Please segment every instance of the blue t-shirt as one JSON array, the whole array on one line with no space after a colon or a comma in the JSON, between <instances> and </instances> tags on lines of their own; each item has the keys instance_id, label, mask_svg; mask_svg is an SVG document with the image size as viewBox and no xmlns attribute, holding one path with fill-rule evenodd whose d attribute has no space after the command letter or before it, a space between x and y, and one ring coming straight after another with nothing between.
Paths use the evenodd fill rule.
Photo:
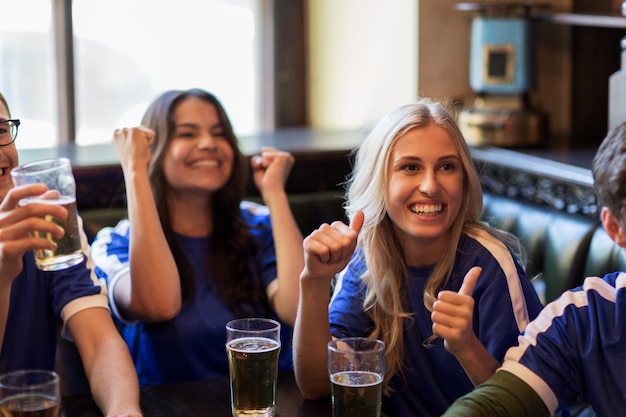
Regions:
<instances>
[{"instance_id":1,"label":"blue t-shirt","mask_svg":"<svg viewBox=\"0 0 626 417\"><path fill-rule=\"evenodd\" d=\"M614 272L601 277L588 277L582 286L566 292L549 304L528 327L516 346L507 352L502 368L516 375L532 387L541 397L552 414L559 408L582 400L590 403L598 416L612 417L626 415L626 272Z\"/></svg>"},{"instance_id":2,"label":"blue t-shirt","mask_svg":"<svg viewBox=\"0 0 626 417\"><path fill-rule=\"evenodd\" d=\"M456 291L460 289L465 274L474 266L482 266L482 271L473 294L475 301L473 324L474 331L481 342L496 360L501 362L507 349L516 344L518 336L541 309L542 305L529 279L504 245L496 243L495 239L475 238L463 235L460 241L452 274L445 289ZM423 289L432 269L409 267L407 280L409 298L404 311L412 313L412 319L405 320L404 329L405 360L403 368L404 377L397 373L390 381L391 395L384 401L396 416L440 416L458 398L472 390L474 386L455 357L445 350L442 339L434 339L425 346L425 342L432 334L431 314L423 304ZM331 302L329 314L332 334L336 337L367 336L373 328L373 323L363 310L365 289L359 277L365 266L361 251L357 251L341 281Z\"/></svg>"},{"instance_id":3,"label":"blue t-shirt","mask_svg":"<svg viewBox=\"0 0 626 417\"><path fill-rule=\"evenodd\" d=\"M21 369L54 369L57 331L59 320L65 321L78 311L93 307L108 308L105 286L94 277L83 262L68 269L57 271L42 271L37 269L32 251L27 251L23 257L23 271L12 281L8 317L0 357L0 373Z\"/></svg>"},{"instance_id":4,"label":"blue t-shirt","mask_svg":"<svg viewBox=\"0 0 626 417\"><path fill-rule=\"evenodd\" d=\"M115 228L105 228L99 232L92 246L93 257L97 266L96 273L107 280L110 293L109 301L122 334L129 347L138 373L140 384L144 386L191 380L201 380L228 375L228 365L225 346L226 340L225 324L236 317L207 283L206 258L211 242L211 237L196 238L176 235L178 243L192 264L196 288L194 299L183 305L181 311L173 320L157 323L128 322L120 314L112 294L117 279L129 271L128 255L129 251L130 222L122 219ZM257 252L254 264L264 288L277 278L276 257L268 207L245 201L240 207L243 219L248 225L257 245ZM281 352L279 364L281 368L292 368L291 328L281 322ZM262 306L257 306L255 315L262 316L266 314Z\"/></svg>"}]
</instances>

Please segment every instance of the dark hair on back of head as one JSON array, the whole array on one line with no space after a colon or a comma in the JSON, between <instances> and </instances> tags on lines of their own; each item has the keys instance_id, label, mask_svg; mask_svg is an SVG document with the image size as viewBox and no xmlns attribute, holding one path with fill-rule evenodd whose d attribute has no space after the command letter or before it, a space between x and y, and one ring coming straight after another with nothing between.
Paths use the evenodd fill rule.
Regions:
<instances>
[{"instance_id":1,"label":"dark hair on back of head","mask_svg":"<svg viewBox=\"0 0 626 417\"><path fill-rule=\"evenodd\" d=\"M610 131L602 142L595 155L592 164L592 172L594 180L594 188L599 207L607 207L616 218L621 222L622 216L626 202L626 123L623 123Z\"/></svg>"}]
</instances>

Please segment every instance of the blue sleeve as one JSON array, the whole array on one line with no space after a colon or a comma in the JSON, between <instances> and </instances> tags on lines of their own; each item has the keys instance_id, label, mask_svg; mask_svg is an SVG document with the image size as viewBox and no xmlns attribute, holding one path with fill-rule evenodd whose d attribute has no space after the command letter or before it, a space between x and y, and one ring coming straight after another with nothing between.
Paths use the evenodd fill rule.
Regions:
<instances>
[{"instance_id":1,"label":"blue sleeve","mask_svg":"<svg viewBox=\"0 0 626 417\"><path fill-rule=\"evenodd\" d=\"M255 240L257 247L257 255L256 259L257 269L259 271L261 280L266 288L271 282L277 278L276 251L273 236L271 219L268 207L252 202L244 201L241 206L241 210L243 219L250 227L250 231Z\"/></svg>"},{"instance_id":2,"label":"blue sleeve","mask_svg":"<svg viewBox=\"0 0 626 417\"><path fill-rule=\"evenodd\" d=\"M130 221L126 219L121 221L114 227L105 227L99 231L91 246L91 254L95 264L95 272L98 277L105 279L108 283L110 278L114 276L123 269L128 267L130 246L129 242L130 236Z\"/></svg>"},{"instance_id":3,"label":"blue sleeve","mask_svg":"<svg viewBox=\"0 0 626 417\"><path fill-rule=\"evenodd\" d=\"M373 324L363 310L363 303L365 296L366 289L360 278L360 273L363 268L363 264L358 256L353 257L342 277L329 306L329 319L331 328L331 332L334 337L346 337L367 336L373 328Z\"/></svg>"},{"instance_id":4,"label":"blue sleeve","mask_svg":"<svg viewBox=\"0 0 626 417\"><path fill-rule=\"evenodd\" d=\"M85 260L79 264L67 269L56 271L49 273L42 272L42 274L49 276L50 292L52 299L52 307L56 315L61 317L61 312L65 306L76 299L105 293L99 283L92 280L90 270L86 267ZM91 305L90 302L84 305ZM96 303L92 305L100 305Z\"/></svg>"}]
</instances>

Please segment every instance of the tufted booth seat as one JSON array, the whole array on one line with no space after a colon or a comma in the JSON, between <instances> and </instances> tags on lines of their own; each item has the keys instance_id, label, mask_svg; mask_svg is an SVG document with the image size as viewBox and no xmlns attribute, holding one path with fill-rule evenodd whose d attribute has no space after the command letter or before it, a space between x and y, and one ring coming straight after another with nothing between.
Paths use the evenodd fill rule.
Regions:
<instances>
[{"instance_id":1,"label":"tufted booth seat","mask_svg":"<svg viewBox=\"0 0 626 417\"><path fill-rule=\"evenodd\" d=\"M529 261L527 272L530 277L536 277L537 288L545 302L552 301L567 289L580 285L586 276L601 276L609 272L626 269L626 256L623 250L611 240L598 219L579 214L571 214L512 198L485 193L482 218L491 224L518 236L528 255Z\"/></svg>"},{"instance_id":2,"label":"tufted booth seat","mask_svg":"<svg viewBox=\"0 0 626 417\"><path fill-rule=\"evenodd\" d=\"M528 254L527 274L536 279L537 287L545 301L553 300L566 290L581 284L586 276L602 276L606 273L618 270L626 270L626 256L623 250L610 239L602 227L599 219L584 215L567 213L545 206L537 205L518 199L485 192L482 219L497 227L517 235ZM322 223L345 219L343 208L343 190L295 194L290 195L290 203L299 226L305 237ZM114 224L127 214L124 208L106 208L81 212L88 237L92 239L100 228ZM250 200L259 201L258 197L252 196Z\"/></svg>"}]
</instances>

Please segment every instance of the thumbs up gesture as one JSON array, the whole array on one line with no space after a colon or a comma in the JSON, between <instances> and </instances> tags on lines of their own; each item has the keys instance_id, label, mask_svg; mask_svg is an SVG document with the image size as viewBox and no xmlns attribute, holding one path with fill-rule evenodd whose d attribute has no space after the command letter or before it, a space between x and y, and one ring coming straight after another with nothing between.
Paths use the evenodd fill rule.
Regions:
<instances>
[{"instance_id":1,"label":"thumbs up gesture","mask_svg":"<svg viewBox=\"0 0 626 417\"><path fill-rule=\"evenodd\" d=\"M364 222L364 216L363 212L359 211L355 214L349 226L339 221L335 221L330 225L324 224L305 238L303 244L305 255L305 267L301 276L307 279L312 279L329 278L346 267L356 247L358 236Z\"/></svg>"},{"instance_id":2,"label":"thumbs up gesture","mask_svg":"<svg viewBox=\"0 0 626 417\"><path fill-rule=\"evenodd\" d=\"M433 324L432 329L434 334L444 340L444 346L448 351L456 356L465 348L472 346L476 339L472 325L474 302L472 295L478 279L482 270L480 267L474 267L465 275L463 283L458 292L443 290L438 295L438 299L434 302L431 317Z\"/></svg>"}]
</instances>

